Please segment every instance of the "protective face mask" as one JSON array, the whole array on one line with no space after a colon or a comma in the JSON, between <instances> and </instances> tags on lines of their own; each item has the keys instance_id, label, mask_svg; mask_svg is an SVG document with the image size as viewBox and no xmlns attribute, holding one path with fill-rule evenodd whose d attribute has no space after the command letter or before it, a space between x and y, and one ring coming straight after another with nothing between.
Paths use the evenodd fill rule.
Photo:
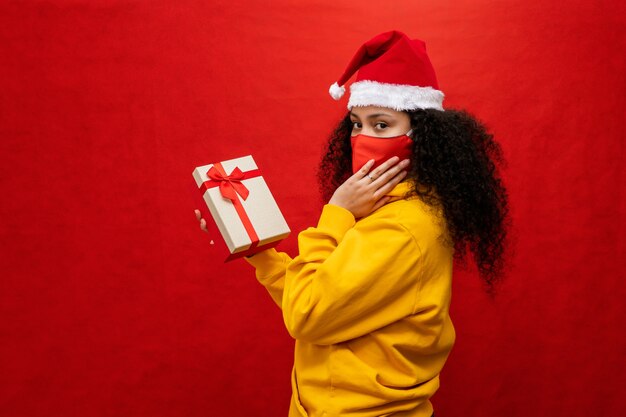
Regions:
<instances>
[{"instance_id":1,"label":"protective face mask","mask_svg":"<svg viewBox=\"0 0 626 417\"><path fill-rule=\"evenodd\" d=\"M382 138L363 135L361 134L351 137L352 153L352 163L353 173L356 173L365 163L371 159L375 160L374 166L370 170L380 165L393 156L398 156L401 160L410 158L412 154L413 141L410 137L411 129L406 134L394 137Z\"/></svg>"}]
</instances>

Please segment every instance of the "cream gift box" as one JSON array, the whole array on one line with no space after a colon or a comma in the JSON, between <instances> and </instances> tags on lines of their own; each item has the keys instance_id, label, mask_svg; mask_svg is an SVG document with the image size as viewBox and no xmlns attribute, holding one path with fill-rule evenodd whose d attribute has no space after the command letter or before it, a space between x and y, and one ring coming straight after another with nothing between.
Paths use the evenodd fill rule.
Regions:
<instances>
[{"instance_id":1,"label":"cream gift box","mask_svg":"<svg viewBox=\"0 0 626 417\"><path fill-rule=\"evenodd\" d=\"M274 198L260 172L252 156L247 156L197 167L192 173L196 186L196 193L201 195L222 238L215 244L227 246L226 261L253 254L274 246L289 235L290 230ZM210 219L206 219L208 227ZM216 236L210 236L214 241Z\"/></svg>"}]
</instances>

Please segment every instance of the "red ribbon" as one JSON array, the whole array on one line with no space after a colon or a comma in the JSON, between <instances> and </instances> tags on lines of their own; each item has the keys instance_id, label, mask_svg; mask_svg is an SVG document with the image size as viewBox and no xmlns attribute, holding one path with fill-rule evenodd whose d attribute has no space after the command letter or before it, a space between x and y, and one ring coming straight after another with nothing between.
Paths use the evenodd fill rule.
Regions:
<instances>
[{"instance_id":1,"label":"red ribbon","mask_svg":"<svg viewBox=\"0 0 626 417\"><path fill-rule=\"evenodd\" d=\"M221 195L232 202L252 243L249 249L255 248L258 244L259 238L241 202L238 197L238 194L245 201L249 195L249 189L240 181L260 176L259 169L243 172L236 166L231 173L227 175L221 163L215 163L207 172L209 180L204 182L200 187L201 194L204 194L206 190L219 186Z\"/></svg>"}]
</instances>

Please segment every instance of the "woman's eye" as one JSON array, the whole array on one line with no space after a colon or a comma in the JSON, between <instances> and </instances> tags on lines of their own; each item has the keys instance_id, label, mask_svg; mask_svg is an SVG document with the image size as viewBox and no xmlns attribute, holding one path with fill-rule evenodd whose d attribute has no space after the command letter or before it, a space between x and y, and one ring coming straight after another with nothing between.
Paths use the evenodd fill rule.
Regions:
<instances>
[{"instance_id":1,"label":"woman's eye","mask_svg":"<svg viewBox=\"0 0 626 417\"><path fill-rule=\"evenodd\" d=\"M359 122L352 122L353 126L353 128L360 129L361 127Z\"/></svg>"},{"instance_id":2,"label":"woman's eye","mask_svg":"<svg viewBox=\"0 0 626 417\"><path fill-rule=\"evenodd\" d=\"M386 123L380 122L375 125L378 126L380 125L381 126L380 129L385 129L388 125Z\"/></svg>"}]
</instances>

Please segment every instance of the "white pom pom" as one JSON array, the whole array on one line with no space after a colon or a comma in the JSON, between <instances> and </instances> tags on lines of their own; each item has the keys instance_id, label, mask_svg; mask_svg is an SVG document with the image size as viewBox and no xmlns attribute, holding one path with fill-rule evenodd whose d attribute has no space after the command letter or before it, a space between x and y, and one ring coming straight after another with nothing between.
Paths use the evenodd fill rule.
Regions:
<instances>
[{"instance_id":1,"label":"white pom pom","mask_svg":"<svg viewBox=\"0 0 626 417\"><path fill-rule=\"evenodd\" d=\"M345 91L345 87L341 86L341 88L335 81L330 87L329 92L333 99L338 100L344 95Z\"/></svg>"}]
</instances>

